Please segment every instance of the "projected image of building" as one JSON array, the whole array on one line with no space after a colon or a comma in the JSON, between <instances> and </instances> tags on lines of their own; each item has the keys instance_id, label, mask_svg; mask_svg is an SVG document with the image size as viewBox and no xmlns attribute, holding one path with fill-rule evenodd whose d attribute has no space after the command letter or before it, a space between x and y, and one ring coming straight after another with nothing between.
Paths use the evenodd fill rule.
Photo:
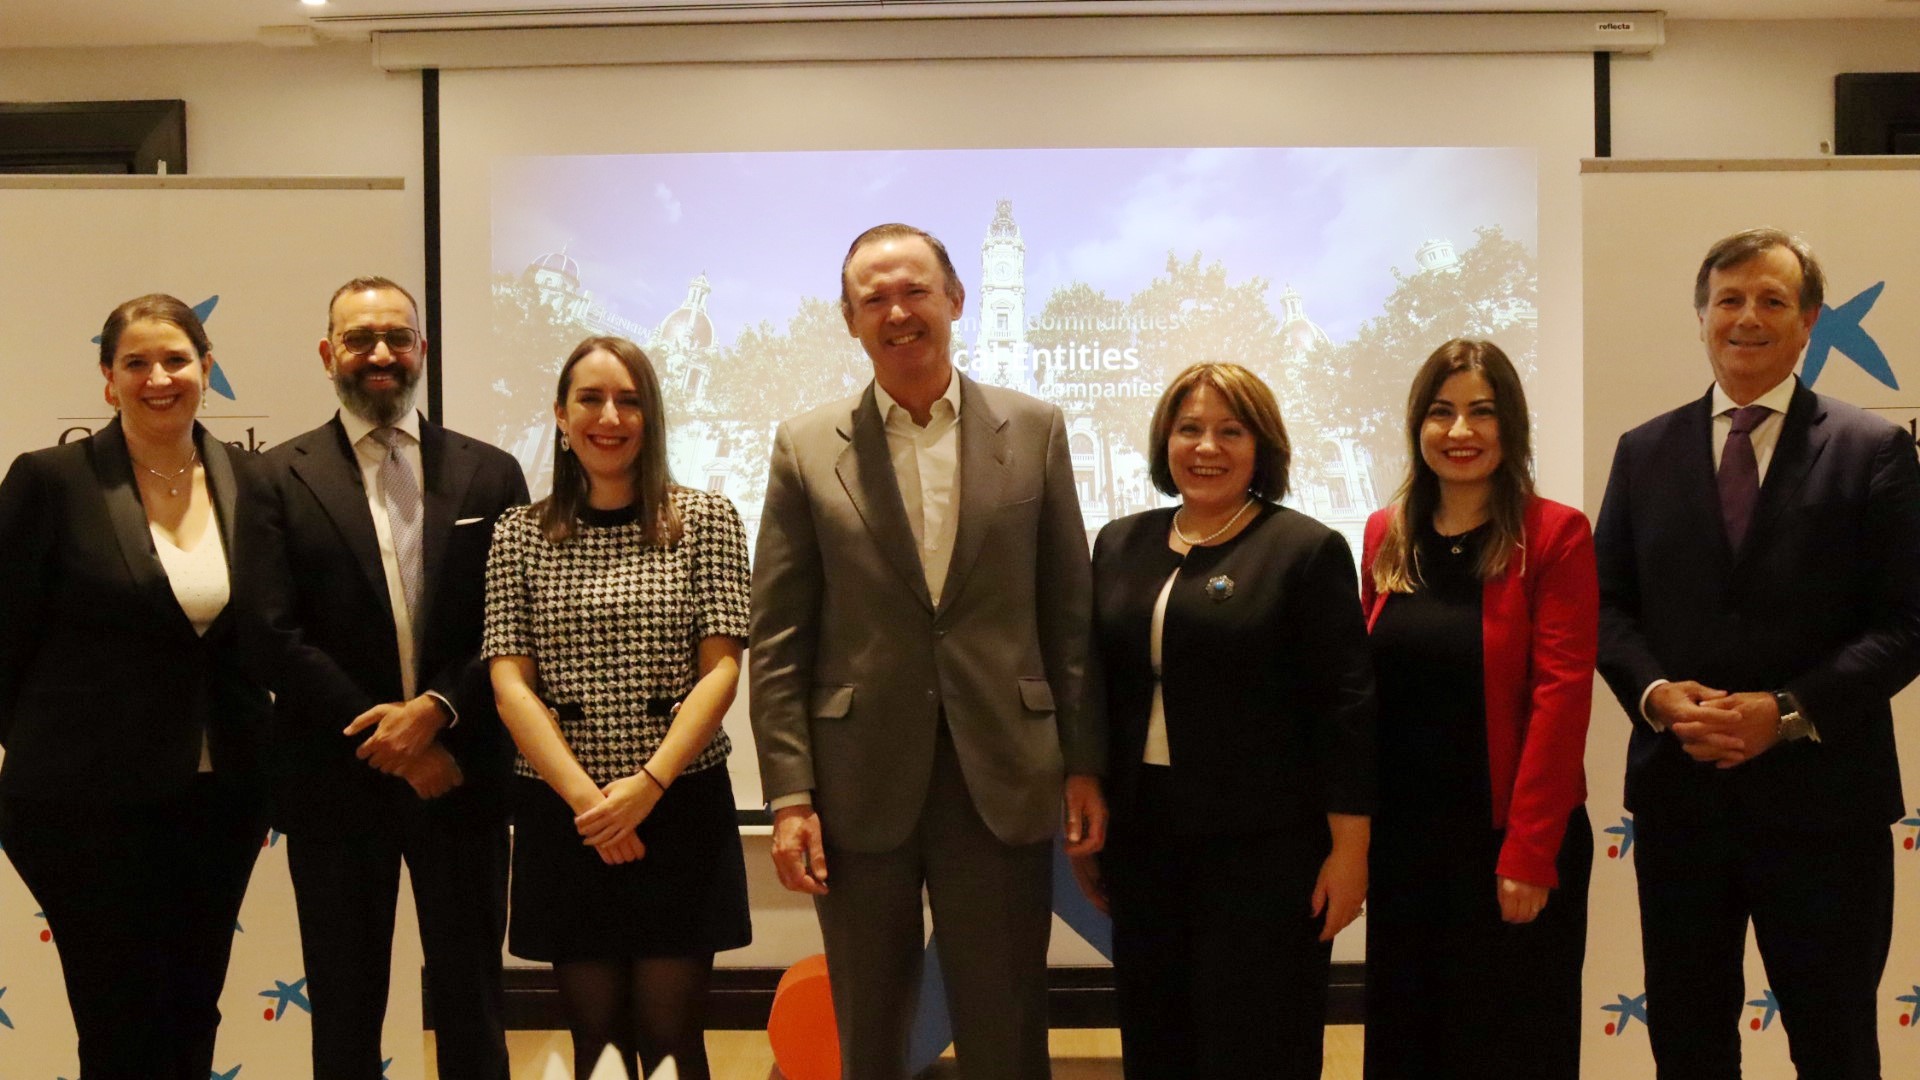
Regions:
<instances>
[{"instance_id":1,"label":"projected image of building","mask_svg":"<svg viewBox=\"0 0 1920 1080\"><path fill-rule=\"evenodd\" d=\"M1143 436L1158 391L1135 402L1122 421L1140 429L1117 438L1103 428L1098 403L1107 399L1090 391L1089 382L1099 378L1078 370L1077 348L1036 349L1029 338L1026 274L1027 246L1008 199L1000 199L981 243L979 297L970 299L974 335L971 348L956 334L954 364L977 380L1036 396L1058 405L1065 415L1077 491L1089 536L1113 518L1174 501L1151 488L1147 456L1135 443ZM1289 418L1296 443L1295 483L1286 503L1341 531L1358 551L1367 514L1378 505L1371 455L1358 439L1345 433L1318 434L1298 416ZM1252 365L1279 391L1289 384L1318 382L1332 373L1319 370L1334 345L1327 333L1306 315L1302 294L1288 283L1281 295L1283 313L1269 363ZM1141 319L1137 315L1060 320L1063 332L1101 334L1100 356L1110 364ZM1421 266L1443 271L1457 261L1445 241L1432 241L1420 251L1439 245ZM1127 367L1128 348L1113 378L1132 382L1139 367ZM1163 376L1175 372L1187 362L1181 358L1160 366Z\"/></svg>"},{"instance_id":2,"label":"projected image of building","mask_svg":"<svg viewBox=\"0 0 1920 1080\"><path fill-rule=\"evenodd\" d=\"M1367 513L1390 500L1407 464L1403 406L1411 374L1433 347L1454 336L1495 338L1528 378L1538 355L1534 158L1529 151L1495 148L1211 148L681 154L516 159L496 166L491 334L461 351L457 395L467 430L489 431L522 462L536 496L550 485L553 380L559 364L583 336L618 333L645 348L662 380L671 467L678 482L729 497L754 535L775 431L781 420L856 394L872 379L871 363L848 332L830 267L868 213L848 205L846 191L871 191L890 218L923 224L950 244L967 299L953 330L953 365L977 381L1030 394L1063 410L1071 466L1089 538L1112 519L1173 502L1148 483L1150 413L1167 383L1194 361L1236 362L1273 387L1294 445L1289 505L1340 530L1357 550Z\"/></svg>"}]
</instances>

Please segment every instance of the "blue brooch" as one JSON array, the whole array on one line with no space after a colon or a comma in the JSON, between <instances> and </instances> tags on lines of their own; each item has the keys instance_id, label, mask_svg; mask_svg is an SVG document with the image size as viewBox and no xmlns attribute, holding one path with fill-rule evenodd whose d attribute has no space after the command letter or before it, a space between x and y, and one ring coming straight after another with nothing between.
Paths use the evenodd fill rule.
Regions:
<instances>
[{"instance_id":1,"label":"blue brooch","mask_svg":"<svg viewBox=\"0 0 1920 1080\"><path fill-rule=\"evenodd\" d=\"M1217 602L1223 601L1231 597L1234 591L1234 582L1230 577L1224 574L1214 576L1207 581L1204 588L1207 596Z\"/></svg>"}]
</instances>

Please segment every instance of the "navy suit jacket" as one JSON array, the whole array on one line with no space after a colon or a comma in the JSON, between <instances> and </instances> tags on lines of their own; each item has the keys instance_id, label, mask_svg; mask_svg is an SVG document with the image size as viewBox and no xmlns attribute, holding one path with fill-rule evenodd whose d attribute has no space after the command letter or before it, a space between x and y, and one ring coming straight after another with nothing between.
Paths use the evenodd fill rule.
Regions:
<instances>
[{"instance_id":1,"label":"navy suit jacket","mask_svg":"<svg viewBox=\"0 0 1920 1080\"><path fill-rule=\"evenodd\" d=\"M283 832L348 837L389 822L395 799L406 805L416 798L405 781L376 772L354 755L368 731L351 738L341 733L354 717L376 704L401 700L403 688L390 598L358 461L337 418L269 450L264 459L270 496L241 533L241 566L259 603L259 620L249 637L276 693L271 756L275 825ZM423 420L420 429L424 500L424 612L416 621L417 692L438 691L455 705L461 719L438 737L463 767L464 785L427 805L427 813L479 823L502 816L514 749L497 716L485 662L478 655L484 617L484 574L494 521L505 509L527 502L525 479L516 461L503 451Z\"/></svg>"},{"instance_id":2,"label":"navy suit jacket","mask_svg":"<svg viewBox=\"0 0 1920 1080\"><path fill-rule=\"evenodd\" d=\"M1920 469L1913 439L1904 428L1796 384L1745 541L1736 553L1722 525L1712 454L1711 394L1629 431L1619 442L1595 534L1602 607L1599 670L1633 723L1626 780L1626 808L1638 815L1676 821L1709 812L1731 812L1760 829L1892 822L1903 810L1889 699L1920 672ZM1784 742L1737 768L1722 770L1690 760L1672 735L1656 733L1640 716L1641 693L1656 679L1693 680L1728 692L1790 690L1817 728L1822 741Z\"/></svg>"}]
</instances>

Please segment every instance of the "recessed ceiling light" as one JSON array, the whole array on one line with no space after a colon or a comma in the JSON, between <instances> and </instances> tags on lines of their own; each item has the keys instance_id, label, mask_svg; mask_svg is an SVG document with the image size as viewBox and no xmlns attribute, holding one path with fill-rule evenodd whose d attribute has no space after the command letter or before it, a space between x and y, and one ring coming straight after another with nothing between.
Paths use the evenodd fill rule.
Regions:
<instances>
[{"instance_id":1,"label":"recessed ceiling light","mask_svg":"<svg viewBox=\"0 0 1920 1080\"><path fill-rule=\"evenodd\" d=\"M304 6L315 7L325 6L328 0L300 0Z\"/></svg>"}]
</instances>

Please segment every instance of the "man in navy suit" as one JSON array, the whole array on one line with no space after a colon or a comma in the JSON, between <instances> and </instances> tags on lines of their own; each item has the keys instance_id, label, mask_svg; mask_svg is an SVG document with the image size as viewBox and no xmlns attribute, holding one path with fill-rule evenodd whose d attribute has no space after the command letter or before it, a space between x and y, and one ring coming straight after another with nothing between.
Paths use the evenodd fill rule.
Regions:
<instances>
[{"instance_id":1,"label":"man in navy suit","mask_svg":"<svg viewBox=\"0 0 1920 1080\"><path fill-rule=\"evenodd\" d=\"M243 541L242 562L257 578L263 616L254 643L264 649L276 699L272 751L274 823L286 834L312 1012L315 1080L374 1080L379 1077L399 871L404 859L414 893L442 1078L508 1080L501 977L508 850L505 791L514 751L497 716L479 648L484 614L484 573L493 522L505 509L528 501L523 473L510 454L422 419L412 406L428 348L411 294L387 278L360 278L335 292L319 354L343 408L329 421L272 449L264 458L272 494Z\"/></svg>"},{"instance_id":2,"label":"man in navy suit","mask_svg":"<svg viewBox=\"0 0 1920 1080\"><path fill-rule=\"evenodd\" d=\"M1804 242L1774 230L1750 230L1714 244L1696 275L1695 306L1715 383L1706 396L1627 432L1618 445L1596 532L1602 600L1601 673L1632 720L1625 805L1634 815L1650 1039L1661 1080L1738 1078L1746 928L1750 919L1801 1077L1879 1078L1876 995L1890 944L1893 904L1891 824L1903 811L1889 700L1920 671L1920 468L1907 430L1801 386L1792 373L1820 315L1824 276Z\"/></svg>"}]
</instances>

